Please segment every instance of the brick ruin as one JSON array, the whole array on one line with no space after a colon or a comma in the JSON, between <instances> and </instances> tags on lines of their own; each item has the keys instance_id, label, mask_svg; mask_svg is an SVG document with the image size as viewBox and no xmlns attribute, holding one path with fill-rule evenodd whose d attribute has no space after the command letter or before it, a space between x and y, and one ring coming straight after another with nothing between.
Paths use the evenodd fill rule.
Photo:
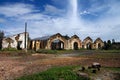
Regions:
<instances>
[{"instance_id":1,"label":"brick ruin","mask_svg":"<svg viewBox=\"0 0 120 80\"><path fill-rule=\"evenodd\" d=\"M77 35L73 35L72 37L66 36L64 36L59 33L58 33L56 34L55 34L51 36L43 36L45 37L36 38L32 40L31 40L30 44L31 43L30 49L38 50L39 49L48 49L57 50L61 50L65 49L67 50L72 49L72 50L74 49L75 50L84 48L82 49L100 49L104 46L104 42L99 38L97 38L93 43L93 41L90 37L86 37L82 42L80 39Z\"/></svg>"},{"instance_id":2,"label":"brick ruin","mask_svg":"<svg viewBox=\"0 0 120 80\"><path fill-rule=\"evenodd\" d=\"M19 50L24 49L25 49L25 42L26 44L27 45L29 45L29 40L28 42L29 34L30 33L26 33L26 43L25 40L25 32L23 33L21 33L14 35L6 37L3 38L2 43L2 49L7 48L15 48ZM27 47L28 47L29 46L27 46Z\"/></svg>"},{"instance_id":3,"label":"brick ruin","mask_svg":"<svg viewBox=\"0 0 120 80\"><path fill-rule=\"evenodd\" d=\"M67 49L65 50L73 49L71 50L84 49L100 49L104 46L104 42L99 38L97 38L93 43L93 41L90 37L86 37L82 42L81 39L76 35L74 35L70 37L66 35L67 36L64 36L59 33L49 36L45 36L38 38L36 38L31 40L27 39L29 38L29 34L27 32L26 41L27 49L37 50L42 49L49 49L56 50L60 50ZM25 33L22 33L18 34L8 37L3 38L2 42L2 46L3 50L5 48L9 48L24 49L25 47Z\"/></svg>"}]
</instances>

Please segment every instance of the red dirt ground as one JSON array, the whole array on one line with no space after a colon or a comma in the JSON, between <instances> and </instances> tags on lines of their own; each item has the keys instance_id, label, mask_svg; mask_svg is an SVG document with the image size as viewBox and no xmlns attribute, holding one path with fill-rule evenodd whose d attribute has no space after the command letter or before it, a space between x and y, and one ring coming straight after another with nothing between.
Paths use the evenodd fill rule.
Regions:
<instances>
[{"instance_id":1,"label":"red dirt ground","mask_svg":"<svg viewBox=\"0 0 120 80\"><path fill-rule=\"evenodd\" d=\"M102 64L102 66L111 67L120 67L120 60L119 56L118 58L100 58L84 57L73 57L67 56L63 57L65 56L60 57L62 56L58 56L51 54L33 54L35 55L23 56L18 56L14 57L6 56L1 55L0 58L0 80L13 80L13 79L21 76L30 74L43 71L54 66L58 66L73 65L91 65L91 63L96 62L98 62Z\"/></svg>"}]
</instances>

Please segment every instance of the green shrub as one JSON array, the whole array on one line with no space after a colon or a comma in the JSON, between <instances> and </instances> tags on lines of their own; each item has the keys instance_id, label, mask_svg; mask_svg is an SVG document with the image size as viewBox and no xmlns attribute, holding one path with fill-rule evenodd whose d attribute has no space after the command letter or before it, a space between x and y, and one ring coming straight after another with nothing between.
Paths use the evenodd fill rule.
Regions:
<instances>
[{"instance_id":1,"label":"green shrub","mask_svg":"<svg viewBox=\"0 0 120 80\"><path fill-rule=\"evenodd\" d=\"M111 70L115 72L120 72L120 67L102 67L107 70Z\"/></svg>"},{"instance_id":2,"label":"green shrub","mask_svg":"<svg viewBox=\"0 0 120 80\"><path fill-rule=\"evenodd\" d=\"M24 50L18 50L15 48L5 48L1 50L0 53L1 54L11 56L24 56L29 55L29 52L26 53Z\"/></svg>"},{"instance_id":3,"label":"green shrub","mask_svg":"<svg viewBox=\"0 0 120 80\"><path fill-rule=\"evenodd\" d=\"M24 76L16 80L91 80L89 78L80 76L77 76L75 72L73 71L74 67L70 66L65 66L67 67L56 67L49 69L46 71L40 73L32 74L34 75Z\"/></svg>"},{"instance_id":4,"label":"green shrub","mask_svg":"<svg viewBox=\"0 0 120 80\"><path fill-rule=\"evenodd\" d=\"M54 54L58 52L55 50L48 50L44 49L40 49L35 52L39 53L43 53L48 54Z\"/></svg>"},{"instance_id":5,"label":"green shrub","mask_svg":"<svg viewBox=\"0 0 120 80\"><path fill-rule=\"evenodd\" d=\"M15 48L6 48L2 49L2 51L17 51L17 49Z\"/></svg>"},{"instance_id":6,"label":"green shrub","mask_svg":"<svg viewBox=\"0 0 120 80\"><path fill-rule=\"evenodd\" d=\"M27 53L33 54L36 53L34 50L27 50Z\"/></svg>"}]
</instances>

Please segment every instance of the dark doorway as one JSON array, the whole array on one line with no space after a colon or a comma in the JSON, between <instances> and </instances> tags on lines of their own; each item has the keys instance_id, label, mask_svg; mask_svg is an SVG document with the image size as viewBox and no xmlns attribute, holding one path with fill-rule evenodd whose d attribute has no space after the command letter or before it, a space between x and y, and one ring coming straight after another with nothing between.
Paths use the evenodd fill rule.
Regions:
<instances>
[{"instance_id":1,"label":"dark doorway","mask_svg":"<svg viewBox=\"0 0 120 80\"><path fill-rule=\"evenodd\" d=\"M102 44L98 43L98 49L101 49L101 45Z\"/></svg>"},{"instance_id":2,"label":"dark doorway","mask_svg":"<svg viewBox=\"0 0 120 80\"><path fill-rule=\"evenodd\" d=\"M87 46L87 49L92 49L92 47L91 43L89 43L85 46Z\"/></svg>"},{"instance_id":3,"label":"dark doorway","mask_svg":"<svg viewBox=\"0 0 120 80\"><path fill-rule=\"evenodd\" d=\"M64 48L64 43L62 41L58 40L54 40L51 44L51 49L54 50L63 50Z\"/></svg>"},{"instance_id":4,"label":"dark doorway","mask_svg":"<svg viewBox=\"0 0 120 80\"><path fill-rule=\"evenodd\" d=\"M30 41L30 49L32 49L32 41Z\"/></svg>"},{"instance_id":5,"label":"dark doorway","mask_svg":"<svg viewBox=\"0 0 120 80\"><path fill-rule=\"evenodd\" d=\"M47 40L41 40L40 45L40 49L45 49L45 48L47 44Z\"/></svg>"},{"instance_id":6,"label":"dark doorway","mask_svg":"<svg viewBox=\"0 0 120 80\"><path fill-rule=\"evenodd\" d=\"M22 42L23 41L18 41L17 45L17 49L19 50L23 49L19 46L21 46Z\"/></svg>"},{"instance_id":7,"label":"dark doorway","mask_svg":"<svg viewBox=\"0 0 120 80\"><path fill-rule=\"evenodd\" d=\"M78 43L76 42L74 42L74 50L78 50Z\"/></svg>"},{"instance_id":8,"label":"dark doorway","mask_svg":"<svg viewBox=\"0 0 120 80\"><path fill-rule=\"evenodd\" d=\"M84 49L84 45L82 45L83 50Z\"/></svg>"}]
</instances>

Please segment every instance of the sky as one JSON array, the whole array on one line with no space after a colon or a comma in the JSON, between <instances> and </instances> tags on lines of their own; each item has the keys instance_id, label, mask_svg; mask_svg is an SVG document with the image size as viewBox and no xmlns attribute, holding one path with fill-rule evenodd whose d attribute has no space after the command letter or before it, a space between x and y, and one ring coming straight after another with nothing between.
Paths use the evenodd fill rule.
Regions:
<instances>
[{"instance_id":1,"label":"sky","mask_svg":"<svg viewBox=\"0 0 120 80\"><path fill-rule=\"evenodd\" d=\"M89 36L94 40L99 37L104 41L109 40L115 39L115 41L119 41L120 43L120 10L119 8L120 4L120 0L0 0L0 30L4 31L6 36L11 35L12 35L24 32L24 31L25 22L27 22L27 30L29 33L30 38L34 38L39 37L51 35L58 33L62 33L60 34L65 35L71 36L75 34L78 35L81 40L85 39L88 35Z\"/></svg>"}]
</instances>

